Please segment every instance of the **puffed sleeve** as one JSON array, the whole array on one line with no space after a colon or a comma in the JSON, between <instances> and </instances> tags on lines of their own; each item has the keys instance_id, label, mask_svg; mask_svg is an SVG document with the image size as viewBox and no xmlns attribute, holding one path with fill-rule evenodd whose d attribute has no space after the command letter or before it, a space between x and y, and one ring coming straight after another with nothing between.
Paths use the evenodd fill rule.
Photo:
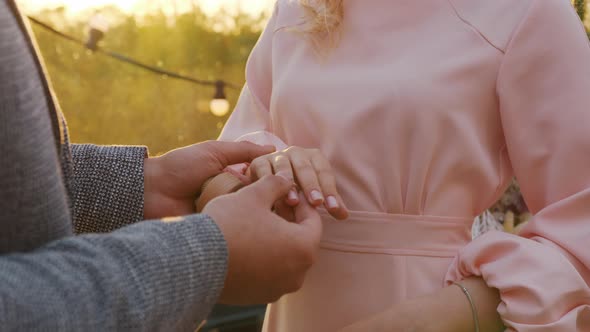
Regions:
<instances>
[{"instance_id":1,"label":"puffed sleeve","mask_svg":"<svg viewBox=\"0 0 590 332\"><path fill-rule=\"evenodd\" d=\"M246 82L236 106L228 121L222 131L219 140L228 141L248 141L262 145L273 145L279 150L286 148L286 144L272 133L269 111L273 83L272 78L272 42L278 15L279 6L277 2L273 13L267 25L249 57L246 68Z\"/></svg>"},{"instance_id":2,"label":"puffed sleeve","mask_svg":"<svg viewBox=\"0 0 590 332\"><path fill-rule=\"evenodd\" d=\"M505 53L498 77L497 90L505 138L513 169L527 203L534 217L518 236L499 232L490 232L476 239L460 251L451 265L446 278L447 283L471 276L482 276L489 286L499 289L502 300L498 310L509 331L590 331L590 51L589 42L581 24L569 2L565 0L532 0L528 12L514 33Z\"/></svg>"}]
</instances>

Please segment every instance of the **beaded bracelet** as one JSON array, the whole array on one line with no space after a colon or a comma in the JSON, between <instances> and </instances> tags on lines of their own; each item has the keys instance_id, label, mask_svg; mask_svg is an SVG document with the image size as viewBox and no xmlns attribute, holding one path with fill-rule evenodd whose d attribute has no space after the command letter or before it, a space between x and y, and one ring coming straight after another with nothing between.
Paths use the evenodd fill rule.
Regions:
<instances>
[{"instance_id":1,"label":"beaded bracelet","mask_svg":"<svg viewBox=\"0 0 590 332\"><path fill-rule=\"evenodd\" d=\"M475 327L474 332L480 332L478 315L476 306L467 288L465 287L461 284L457 282L453 282L453 284L459 287L466 296L470 304L472 311L473 318Z\"/></svg>"}]
</instances>

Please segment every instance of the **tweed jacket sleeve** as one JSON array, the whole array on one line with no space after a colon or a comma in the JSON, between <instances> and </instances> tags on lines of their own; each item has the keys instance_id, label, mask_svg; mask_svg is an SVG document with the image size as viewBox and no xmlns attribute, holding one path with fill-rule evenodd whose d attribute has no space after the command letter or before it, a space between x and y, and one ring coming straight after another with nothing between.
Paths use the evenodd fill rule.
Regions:
<instances>
[{"instance_id":1,"label":"tweed jacket sleeve","mask_svg":"<svg viewBox=\"0 0 590 332\"><path fill-rule=\"evenodd\" d=\"M205 215L192 215L168 222L158 221L147 221L128 226L107 234L89 234L69 237L54 241L31 252L0 255L0 324L2 331L165 331L194 332L213 307L223 287L226 272L227 252L223 236L213 221Z\"/></svg>"},{"instance_id":2,"label":"tweed jacket sleeve","mask_svg":"<svg viewBox=\"0 0 590 332\"><path fill-rule=\"evenodd\" d=\"M143 220L144 175L143 171L144 159L148 156L146 147L120 146L100 146L88 144L71 144L73 171L71 182L71 190L74 221L74 228L76 233L109 232L119 228Z\"/></svg>"}]
</instances>

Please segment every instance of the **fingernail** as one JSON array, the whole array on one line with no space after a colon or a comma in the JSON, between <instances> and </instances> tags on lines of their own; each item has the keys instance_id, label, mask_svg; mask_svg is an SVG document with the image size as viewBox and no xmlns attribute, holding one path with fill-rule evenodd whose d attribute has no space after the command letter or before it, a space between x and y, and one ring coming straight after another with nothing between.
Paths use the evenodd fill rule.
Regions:
<instances>
[{"instance_id":1,"label":"fingernail","mask_svg":"<svg viewBox=\"0 0 590 332\"><path fill-rule=\"evenodd\" d=\"M333 196L328 196L326 199L326 203L329 209L334 209L339 207L339 205L337 199Z\"/></svg>"},{"instance_id":2,"label":"fingernail","mask_svg":"<svg viewBox=\"0 0 590 332\"><path fill-rule=\"evenodd\" d=\"M296 201L300 198L299 197L297 193L297 191L296 191L292 189L292 190L289 191L288 195L288 199L292 201Z\"/></svg>"},{"instance_id":3,"label":"fingernail","mask_svg":"<svg viewBox=\"0 0 590 332\"><path fill-rule=\"evenodd\" d=\"M310 196L312 201L323 201L323 196L319 191L315 190L313 190L312 192L311 190Z\"/></svg>"}]
</instances>

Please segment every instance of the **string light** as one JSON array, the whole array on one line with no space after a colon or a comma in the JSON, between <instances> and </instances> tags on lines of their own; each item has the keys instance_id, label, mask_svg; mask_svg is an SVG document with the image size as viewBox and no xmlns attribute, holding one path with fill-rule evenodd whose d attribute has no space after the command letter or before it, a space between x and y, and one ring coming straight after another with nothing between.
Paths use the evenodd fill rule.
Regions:
<instances>
[{"instance_id":1,"label":"string light","mask_svg":"<svg viewBox=\"0 0 590 332\"><path fill-rule=\"evenodd\" d=\"M132 65L157 74L199 85L215 87L215 93L210 103L210 110L213 115L220 117L226 116L230 109L230 105L226 97L225 88L230 88L235 90L239 90L241 86L221 80L203 80L183 75L145 64L130 57L111 51L101 48L98 44L104 37L109 28L107 21L98 14L89 21L89 35L87 41L83 41L57 30L49 25L33 17L28 16L30 21L50 32L65 39L78 44L96 53L100 53L122 62Z\"/></svg>"},{"instance_id":2,"label":"string light","mask_svg":"<svg viewBox=\"0 0 590 332\"><path fill-rule=\"evenodd\" d=\"M227 100L224 89L225 89L225 83L222 81L216 81L216 91L214 96L210 104L210 109L212 114L216 116L221 117L225 116L229 112L230 106Z\"/></svg>"},{"instance_id":3,"label":"string light","mask_svg":"<svg viewBox=\"0 0 590 332\"><path fill-rule=\"evenodd\" d=\"M109 28L108 22L100 15L96 15L91 18L89 25L89 36L85 46L92 51L96 51L98 47L98 44L107 32Z\"/></svg>"}]
</instances>

